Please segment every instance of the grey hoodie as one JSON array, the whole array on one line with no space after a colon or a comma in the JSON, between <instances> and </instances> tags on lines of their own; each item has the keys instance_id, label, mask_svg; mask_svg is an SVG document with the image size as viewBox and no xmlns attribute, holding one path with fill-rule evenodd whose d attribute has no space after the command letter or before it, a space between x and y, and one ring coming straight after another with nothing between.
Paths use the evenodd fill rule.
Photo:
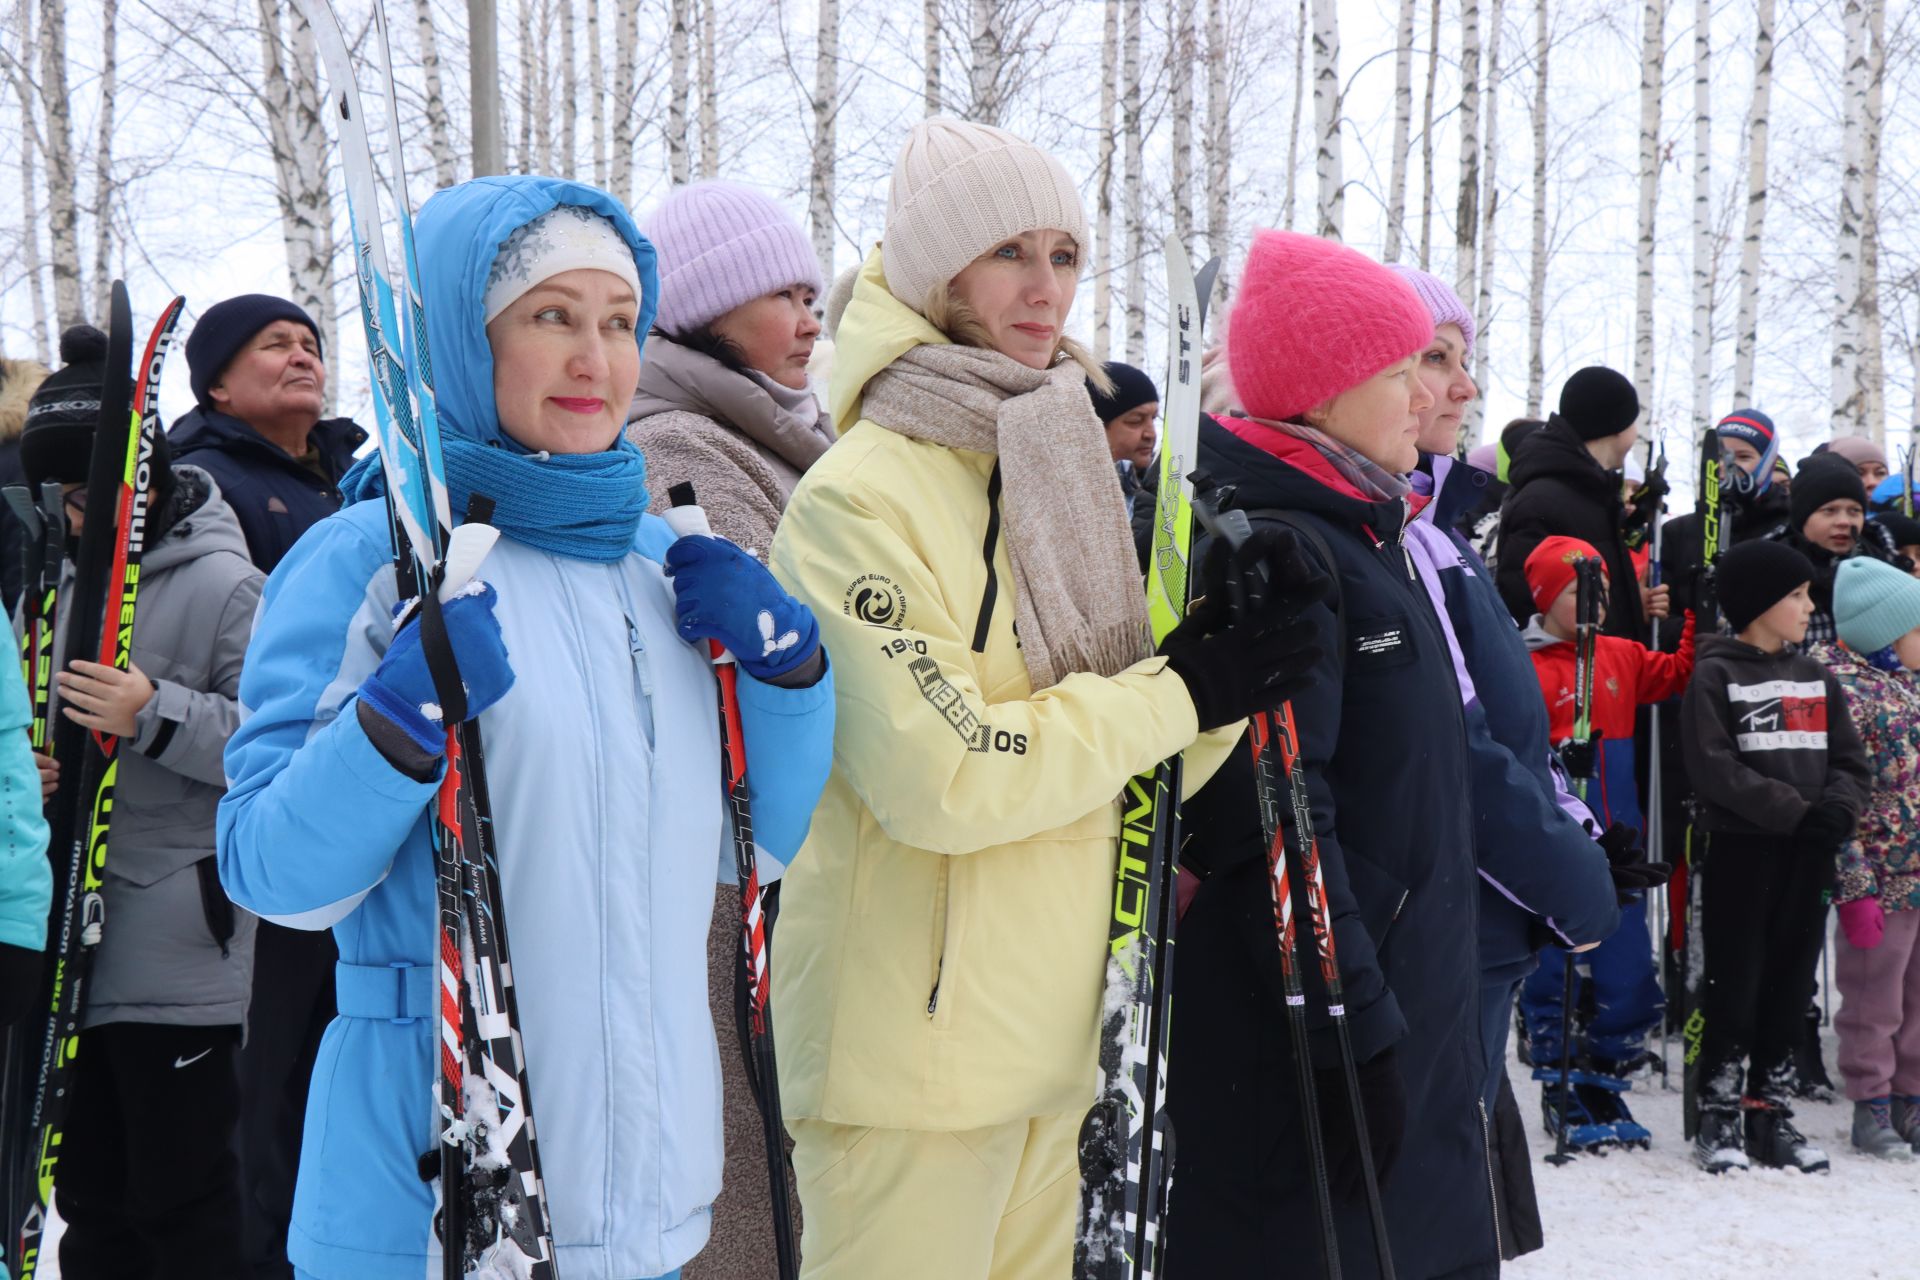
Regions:
<instances>
[{"instance_id":1,"label":"grey hoodie","mask_svg":"<svg viewBox=\"0 0 1920 1280\"><path fill-rule=\"evenodd\" d=\"M131 660L155 685L154 695L136 717L136 734L122 743L104 891L105 931L93 968L84 1027L125 1021L177 1025L242 1024L251 985L255 917L228 902L215 866L215 813L226 786L221 754L239 719L236 698L242 663L265 578L252 564L238 520L205 471L177 464L173 511L183 513L143 557ZM61 630L67 621L72 572L70 560L63 575Z\"/></svg>"}]
</instances>

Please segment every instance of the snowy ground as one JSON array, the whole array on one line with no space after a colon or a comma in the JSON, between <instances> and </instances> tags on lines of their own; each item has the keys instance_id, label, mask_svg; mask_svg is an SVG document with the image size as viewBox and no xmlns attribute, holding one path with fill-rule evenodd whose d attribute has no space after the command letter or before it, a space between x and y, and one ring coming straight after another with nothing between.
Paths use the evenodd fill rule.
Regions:
<instances>
[{"instance_id":1,"label":"snowy ground","mask_svg":"<svg viewBox=\"0 0 1920 1280\"><path fill-rule=\"evenodd\" d=\"M1833 1159L1829 1174L1758 1169L1713 1177L1694 1168L1681 1133L1678 1039L1667 1046L1674 1089L1664 1091L1658 1076L1638 1082L1627 1098L1635 1116L1654 1133L1652 1150L1584 1157L1558 1169L1542 1159L1553 1150L1540 1129L1540 1087L1514 1059L1508 1065L1528 1131L1547 1242L1543 1250L1507 1266L1502 1276L1515 1280L1777 1280L1824 1276L1854 1280L1911 1280L1920 1274L1920 1160L1892 1164L1864 1157L1850 1147L1851 1103L1801 1103L1795 1124ZM1822 1033L1829 1072L1837 1081L1831 1028Z\"/></svg>"}]
</instances>

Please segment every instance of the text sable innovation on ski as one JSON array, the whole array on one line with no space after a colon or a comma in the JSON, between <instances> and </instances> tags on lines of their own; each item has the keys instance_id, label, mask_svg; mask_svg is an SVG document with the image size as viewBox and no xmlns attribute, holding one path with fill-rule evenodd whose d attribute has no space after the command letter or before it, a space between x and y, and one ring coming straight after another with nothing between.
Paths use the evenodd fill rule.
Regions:
<instances>
[{"instance_id":1,"label":"text sable innovation on ski","mask_svg":"<svg viewBox=\"0 0 1920 1280\"><path fill-rule=\"evenodd\" d=\"M422 1136L421 1177L440 1181L439 1233L444 1280L482 1274L555 1280L557 1273L511 967L479 726L466 717L466 698L445 630L440 604L466 588L496 539L490 499L475 494L462 524L454 528L445 479L387 31L381 4L372 6L388 124L387 198L398 226L406 275L399 301L389 260L376 171L347 41L329 0L300 0L325 65L346 180L360 310L372 371L370 382L401 598L417 610L422 642L448 731L445 774L432 812L439 919L435 942L439 969L439 1096L437 1133ZM394 350L404 300L406 359Z\"/></svg>"},{"instance_id":2,"label":"text sable innovation on ski","mask_svg":"<svg viewBox=\"0 0 1920 1280\"><path fill-rule=\"evenodd\" d=\"M1178 754L1127 783L1115 880L1099 1055L1100 1091L1079 1132L1081 1199L1075 1248L1076 1280L1146 1280L1156 1272L1173 1155L1172 1131L1164 1105L1173 941L1174 875L1183 762ZM1205 317L1203 303L1218 263L1209 263L1197 280L1177 235L1166 240L1169 318L1169 372L1147 588L1152 635L1156 644L1183 618L1188 602L1192 483L1200 410L1199 380Z\"/></svg>"},{"instance_id":3,"label":"text sable innovation on ski","mask_svg":"<svg viewBox=\"0 0 1920 1280\"><path fill-rule=\"evenodd\" d=\"M38 1275L77 1061L92 960L107 927L102 892L109 857L119 739L51 714L52 666L40 672L43 652L50 660L51 636L39 639L30 627L27 642L36 646L27 674L30 688L45 687L39 707L41 744L50 739L62 782L47 805L52 851L66 850L63 878L57 878L55 953L42 1036L37 1045L36 1082L24 1130L27 1138L26 1202L7 1205L18 1226L18 1246L10 1262L17 1280ZM165 357L185 302L176 296L161 313L146 345L135 380L128 379L133 333L130 301L122 281L111 288L107 366L89 467L84 520L77 546L66 648L59 669L85 658L128 671L147 521L152 457L159 429L158 388ZM52 627L55 593L28 607L29 618L45 611L44 626ZM27 530L44 538L60 521L43 516ZM47 550L42 561L58 584L60 567ZM8 1151L9 1173L17 1173L21 1152Z\"/></svg>"}]
</instances>

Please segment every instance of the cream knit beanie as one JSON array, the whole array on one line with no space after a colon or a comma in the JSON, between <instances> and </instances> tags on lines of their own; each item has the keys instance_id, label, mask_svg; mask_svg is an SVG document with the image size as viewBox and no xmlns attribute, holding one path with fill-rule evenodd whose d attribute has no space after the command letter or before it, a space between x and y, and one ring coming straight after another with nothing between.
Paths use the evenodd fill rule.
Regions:
<instances>
[{"instance_id":1,"label":"cream knit beanie","mask_svg":"<svg viewBox=\"0 0 1920 1280\"><path fill-rule=\"evenodd\" d=\"M892 173L882 251L883 267L892 295L919 313L935 286L946 283L980 255L1010 237L1038 229L1064 230L1084 251L1091 246L1086 218L1076 185L1058 160L1030 143L1000 129L944 118L931 118L913 126Z\"/></svg>"}]
</instances>

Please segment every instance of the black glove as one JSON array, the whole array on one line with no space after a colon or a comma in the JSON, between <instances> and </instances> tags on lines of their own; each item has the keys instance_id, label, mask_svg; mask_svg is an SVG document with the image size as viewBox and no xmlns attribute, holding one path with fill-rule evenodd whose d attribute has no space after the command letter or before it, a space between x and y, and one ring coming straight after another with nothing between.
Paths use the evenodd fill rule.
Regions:
<instances>
[{"instance_id":1,"label":"black glove","mask_svg":"<svg viewBox=\"0 0 1920 1280\"><path fill-rule=\"evenodd\" d=\"M1638 830L1626 824L1616 823L1608 827L1597 842L1606 854L1612 879L1620 903L1624 905L1633 900L1634 896L1665 883L1670 879L1673 870L1670 864L1648 861Z\"/></svg>"},{"instance_id":2,"label":"black glove","mask_svg":"<svg viewBox=\"0 0 1920 1280\"><path fill-rule=\"evenodd\" d=\"M10 1026L30 1013L41 1000L41 979L43 968L43 952L0 943L0 1028Z\"/></svg>"},{"instance_id":3,"label":"black glove","mask_svg":"<svg viewBox=\"0 0 1920 1280\"><path fill-rule=\"evenodd\" d=\"M1854 830L1855 816L1851 811L1836 802L1824 801L1812 806L1794 830L1792 837L1792 846L1795 853L1813 856L1831 856Z\"/></svg>"},{"instance_id":4,"label":"black glove","mask_svg":"<svg viewBox=\"0 0 1920 1280\"><path fill-rule=\"evenodd\" d=\"M1367 1126L1367 1138L1377 1183L1384 1187L1403 1141L1407 1120L1407 1096L1391 1047L1358 1067L1356 1073ZM1357 1201L1363 1193L1362 1169L1344 1068L1336 1067L1316 1069L1317 1093L1332 1192L1338 1200Z\"/></svg>"},{"instance_id":5,"label":"black glove","mask_svg":"<svg viewBox=\"0 0 1920 1280\"><path fill-rule=\"evenodd\" d=\"M1202 731L1212 730L1278 706L1306 686L1306 675L1322 656L1313 625L1299 616L1326 595L1329 582L1301 555L1289 530L1269 529L1258 532L1235 549L1216 540L1204 558L1198 575L1206 596L1161 643L1159 650L1189 690Z\"/></svg>"},{"instance_id":6,"label":"black glove","mask_svg":"<svg viewBox=\"0 0 1920 1280\"><path fill-rule=\"evenodd\" d=\"M1570 741L1559 748L1559 755L1568 775L1576 779L1589 779L1594 776L1600 737L1596 734L1586 742Z\"/></svg>"}]
</instances>

